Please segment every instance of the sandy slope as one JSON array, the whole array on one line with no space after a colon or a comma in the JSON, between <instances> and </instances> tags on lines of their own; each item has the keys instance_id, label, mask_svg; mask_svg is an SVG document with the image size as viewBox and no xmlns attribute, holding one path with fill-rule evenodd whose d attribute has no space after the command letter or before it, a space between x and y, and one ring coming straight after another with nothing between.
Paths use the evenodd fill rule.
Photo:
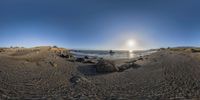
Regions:
<instances>
[{"instance_id":1,"label":"sandy slope","mask_svg":"<svg viewBox=\"0 0 200 100\"><path fill-rule=\"evenodd\" d=\"M22 55L21 51L15 50L8 50L7 52L1 53L0 58L0 95L4 98L18 99L25 98L37 98L53 96L59 95L60 94L56 92L61 92L65 91L64 87L65 88L70 84L68 80L69 80L71 74L76 70L73 63L65 61L67 60L62 58L61 58L56 55L56 54L51 52L48 47L44 47L46 48L39 48L39 50L33 49L35 50L29 49L24 49ZM51 65L54 64L56 65Z\"/></svg>"},{"instance_id":2,"label":"sandy slope","mask_svg":"<svg viewBox=\"0 0 200 100\"><path fill-rule=\"evenodd\" d=\"M168 99L172 99L177 98L181 99L186 98L199 98L200 92L200 55L198 52L194 53L181 50L176 51L168 50L163 50L145 57L135 62L141 66L138 68L131 68L126 70L122 72L117 72L105 74L96 73L95 66L94 64L89 64L69 61L69 59L58 56L57 53L63 50L53 50L49 47L41 47L36 50L24 49L20 53L16 50L6 50L0 53L0 97L3 99L47 99L51 98L58 99L80 99L84 100L93 99L101 100L103 99L107 100L116 99L114 100L122 99L126 99L130 100L135 99L139 100L150 99L161 99L159 100ZM124 63L127 62L125 59Z\"/></svg>"},{"instance_id":3,"label":"sandy slope","mask_svg":"<svg viewBox=\"0 0 200 100\"><path fill-rule=\"evenodd\" d=\"M169 51L165 50L167 51L161 51L146 57L142 60L135 62L141 65L141 67L137 69L129 69L125 71L120 73L118 72L104 75L88 76L87 78L93 81L92 83L97 84L96 86L100 90L98 94L102 94L102 97L115 98L138 99L142 99L140 100L147 99L172 99L177 98L181 99L186 98L199 98L200 92L200 64L199 59L195 58L200 56L198 53L188 53L180 51L176 52Z\"/></svg>"}]
</instances>

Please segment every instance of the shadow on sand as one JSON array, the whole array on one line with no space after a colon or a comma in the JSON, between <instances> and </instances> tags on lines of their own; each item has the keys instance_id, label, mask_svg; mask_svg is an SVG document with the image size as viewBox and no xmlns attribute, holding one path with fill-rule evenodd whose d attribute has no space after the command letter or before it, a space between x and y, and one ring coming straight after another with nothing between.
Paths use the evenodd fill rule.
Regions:
<instances>
[{"instance_id":1,"label":"shadow on sand","mask_svg":"<svg viewBox=\"0 0 200 100\"><path fill-rule=\"evenodd\" d=\"M84 65L80 66L77 68L80 73L86 76L94 76L99 75L112 74L109 72L100 73L96 71L96 65L94 64L90 65Z\"/></svg>"},{"instance_id":2,"label":"shadow on sand","mask_svg":"<svg viewBox=\"0 0 200 100\"><path fill-rule=\"evenodd\" d=\"M78 71L83 74L89 76L97 75L100 73L97 73L96 68L96 66L94 65L83 65L78 67Z\"/></svg>"}]
</instances>

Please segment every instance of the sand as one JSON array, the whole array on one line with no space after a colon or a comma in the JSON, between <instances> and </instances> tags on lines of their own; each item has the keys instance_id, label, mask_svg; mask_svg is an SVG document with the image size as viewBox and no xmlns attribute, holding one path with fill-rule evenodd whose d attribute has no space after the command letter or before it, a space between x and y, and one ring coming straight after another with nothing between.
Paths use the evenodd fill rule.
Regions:
<instances>
[{"instance_id":1,"label":"sand","mask_svg":"<svg viewBox=\"0 0 200 100\"><path fill-rule=\"evenodd\" d=\"M41 99L45 100L47 99L52 100L56 99L63 100L143 100L147 100L180 99L198 99L200 95L200 52L190 52L190 50L180 49L176 50L170 49L164 49L150 55L145 56L141 58L138 58L127 60L114 61L117 67L127 63L135 63L141 67L127 69L121 72L103 73L97 73L95 67L96 67L95 63L89 63L77 62L72 58L59 55L64 51L69 51L63 48L41 47L35 48L28 48L30 49L22 48L4 48L0 49L0 98L4 100L11 99L33 99L37 100Z\"/></svg>"}]
</instances>

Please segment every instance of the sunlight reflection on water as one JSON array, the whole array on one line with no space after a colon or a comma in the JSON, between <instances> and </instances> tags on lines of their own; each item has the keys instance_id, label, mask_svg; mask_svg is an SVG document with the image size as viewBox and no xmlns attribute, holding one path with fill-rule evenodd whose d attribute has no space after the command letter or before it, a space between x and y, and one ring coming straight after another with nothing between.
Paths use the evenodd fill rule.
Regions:
<instances>
[{"instance_id":1,"label":"sunlight reflection on water","mask_svg":"<svg viewBox=\"0 0 200 100\"><path fill-rule=\"evenodd\" d=\"M129 52L129 59L132 58L134 58L136 56L133 52Z\"/></svg>"},{"instance_id":2,"label":"sunlight reflection on water","mask_svg":"<svg viewBox=\"0 0 200 100\"><path fill-rule=\"evenodd\" d=\"M116 53L110 54L109 51L105 51L91 50L73 50L75 51L70 52L76 56L74 57L81 57L88 56L94 58L92 57L96 58L100 58L111 59L129 59L139 57L145 55L151 54L152 53L156 51L135 51L131 52L127 51L113 51Z\"/></svg>"}]
</instances>

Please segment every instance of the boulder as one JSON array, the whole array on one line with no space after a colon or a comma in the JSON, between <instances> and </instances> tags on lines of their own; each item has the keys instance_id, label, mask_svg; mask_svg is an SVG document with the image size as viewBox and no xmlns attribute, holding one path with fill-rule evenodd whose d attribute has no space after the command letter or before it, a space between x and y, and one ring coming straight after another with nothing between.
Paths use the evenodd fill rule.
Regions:
<instances>
[{"instance_id":1,"label":"boulder","mask_svg":"<svg viewBox=\"0 0 200 100\"><path fill-rule=\"evenodd\" d=\"M86 60L83 58L77 58L76 61L79 62L84 62Z\"/></svg>"},{"instance_id":2,"label":"boulder","mask_svg":"<svg viewBox=\"0 0 200 100\"><path fill-rule=\"evenodd\" d=\"M73 57L71 54L63 53L59 54L60 57L65 58L69 58L69 59Z\"/></svg>"},{"instance_id":3,"label":"boulder","mask_svg":"<svg viewBox=\"0 0 200 100\"><path fill-rule=\"evenodd\" d=\"M83 62L86 63L94 64L97 63L93 60L87 60Z\"/></svg>"},{"instance_id":4,"label":"boulder","mask_svg":"<svg viewBox=\"0 0 200 100\"><path fill-rule=\"evenodd\" d=\"M139 58L137 59L139 60L143 60L143 58L141 57Z\"/></svg>"},{"instance_id":5,"label":"boulder","mask_svg":"<svg viewBox=\"0 0 200 100\"><path fill-rule=\"evenodd\" d=\"M84 56L85 59L89 59L89 57L88 56Z\"/></svg>"},{"instance_id":6,"label":"boulder","mask_svg":"<svg viewBox=\"0 0 200 100\"><path fill-rule=\"evenodd\" d=\"M161 51L165 50L165 48L160 48L159 51Z\"/></svg>"},{"instance_id":7,"label":"boulder","mask_svg":"<svg viewBox=\"0 0 200 100\"><path fill-rule=\"evenodd\" d=\"M140 65L133 63L129 63L130 68L137 68L142 67Z\"/></svg>"},{"instance_id":8,"label":"boulder","mask_svg":"<svg viewBox=\"0 0 200 100\"><path fill-rule=\"evenodd\" d=\"M130 68L135 68L135 69L140 67L140 66L134 63L126 63L128 64L124 64L118 67L120 73L121 72L122 72Z\"/></svg>"},{"instance_id":9,"label":"boulder","mask_svg":"<svg viewBox=\"0 0 200 100\"><path fill-rule=\"evenodd\" d=\"M77 75L75 76L74 76L70 78L70 82L76 84L82 82L91 82L89 80L84 77Z\"/></svg>"},{"instance_id":10,"label":"boulder","mask_svg":"<svg viewBox=\"0 0 200 100\"><path fill-rule=\"evenodd\" d=\"M70 82L72 83L76 83L80 82L82 77L78 76L72 76L74 77L70 78Z\"/></svg>"},{"instance_id":11,"label":"boulder","mask_svg":"<svg viewBox=\"0 0 200 100\"><path fill-rule=\"evenodd\" d=\"M132 67L128 64L123 64L125 65L122 65L118 67L120 73L121 72L122 72L127 69L131 68Z\"/></svg>"},{"instance_id":12,"label":"boulder","mask_svg":"<svg viewBox=\"0 0 200 100\"><path fill-rule=\"evenodd\" d=\"M194 53L200 52L200 49L191 49L191 52Z\"/></svg>"},{"instance_id":13,"label":"boulder","mask_svg":"<svg viewBox=\"0 0 200 100\"><path fill-rule=\"evenodd\" d=\"M96 65L96 71L102 73L115 72L117 72L119 70L115 65L113 61L111 61L102 59L100 60L99 61Z\"/></svg>"}]
</instances>

